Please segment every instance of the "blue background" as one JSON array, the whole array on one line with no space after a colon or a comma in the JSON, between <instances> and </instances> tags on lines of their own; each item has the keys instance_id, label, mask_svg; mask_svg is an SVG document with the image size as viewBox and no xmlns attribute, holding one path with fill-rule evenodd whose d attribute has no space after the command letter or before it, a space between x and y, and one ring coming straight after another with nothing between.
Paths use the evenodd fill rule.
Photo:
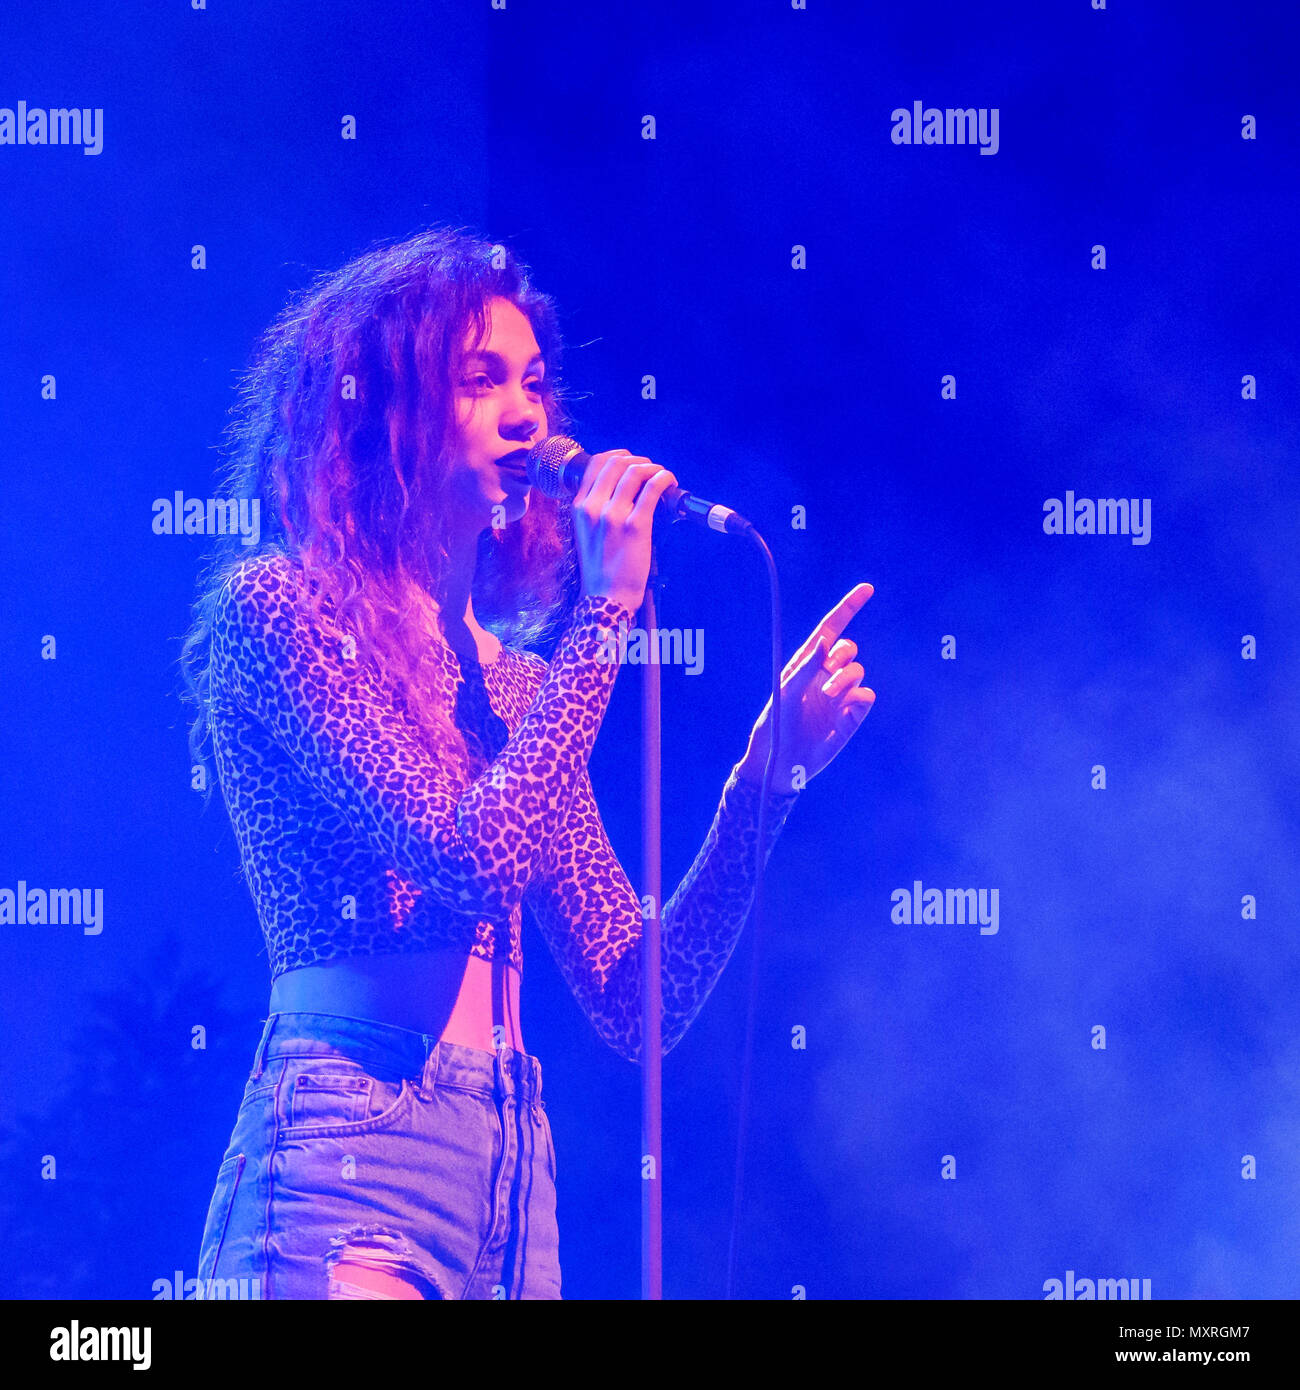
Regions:
<instances>
[{"instance_id":1,"label":"blue background","mask_svg":"<svg viewBox=\"0 0 1300 1390\"><path fill-rule=\"evenodd\" d=\"M383 238L444 221L511 244L560 304L580 436L590 450L627 446L756 520L782 571L786 651L857 581L877 590L851 628L877 705L855 740L800 798L769 869L739 1294L782 1298L1039 1298L1052 1277L1150 1278L1155 1298L1296 1297L1300 1134L1296 921L1297 136L1292 8L1281 4L956 5L527 3L215 3L206 11L134 3L30 6L0 18L0 105L104 107L104 151L0 146L0 405L6 455L0 475L0 885L102 885L106 929L2 926L3 1296L151 1297L153 1280L193 1272L204 1213L268 1000L266 958L223 808L192 793L176 664L202 539L152 534L153 498L211 495L220 429L254 340L294 288ZM542 1061L557 1146L566 1297L634 1298L639 1290L639 1073L598 1042L535 933L526 937L525 1038ZM663 538L661 624L706 629L704 674L665 669L665 888L689 866L767 690L766 579L743 543L678 528ZM718 1297L724 1288L749 935L701 1017L665 1064L667 1296ZM591 767L606 826L634 883L638 868L637 668L620 679ZM891 144L890 111L913 104L1000 108L1000 150ZM1065 495L1152 498L1152 540L1043 535L1042 504ZM890 922L891 891L924 885L999 889L1000 930Z\"/></svg>"}]
</instances>

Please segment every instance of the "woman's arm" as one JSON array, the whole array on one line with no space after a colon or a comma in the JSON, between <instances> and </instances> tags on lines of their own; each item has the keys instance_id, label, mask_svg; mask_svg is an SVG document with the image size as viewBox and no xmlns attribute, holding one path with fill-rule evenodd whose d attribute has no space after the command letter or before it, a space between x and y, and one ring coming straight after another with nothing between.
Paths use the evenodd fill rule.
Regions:
<instances>
[{"instance_id":1,"label":"woman's arm","mask_svg":"<svg viewBox=\"0 0 1300 1390\"><path fill-rule=\"evenodd\" d=\"M606 839L585 767L580 772L570 812L560 826L543 871L524 898L547 939L569 985L606 1042L630 1061L640 1057L642 911L640 903ZM746 753L729 775L712 825L697 858L662 913L663 996L663 1046L665 1053L682 1037L715 984L743 928L755 887L759 805L762 778L771 754L771 699L752 730ZM857 584L816 626L782 671L780 743L774 760L764 860L765 864L801 788L841 752L873 704L875 692L857 685L865 670L855 660L857 645L839 634L874 592L871 584Z\"/></svg>"},{"instance_id":2,"label":"woman's arm","mask_svg":"<svg viewBox=\"0 0 1300 1390\"><path fill-rule=\"evenodd\" d=\"M569 812L557 831L542 870L530 885L523 902L538 924L570 988L605 1042L630 1061L640 1060L642 906L607 839L585 766L580 773ZM665 1054L679 1041L701 1009L735 947L751 905L755 883L760 788L733 769L725 785L713 821L697 857L664 908L661 920L663 995L662 1039ZM770 796L765 863L799 792Z\"/></svg>"},{"instance_id":3,"label":"woman's arm","mask_svg":"<svg viewBox=\"0 0 1300 1390\"><path fill-rule=\"evenodd\" d=\"M520 900L566 810L579 771L585 768L619 665L603 659L608 631L631 617L622 605L602 596L581 598L530 710L495 761L467 788L458 784L445 763L430 754L408 722L395 709L368 661L345 653L344 635L303 613L292 563L278 557L251 561L235 573L222 595L212 630L212 684L214 697L233 702L262 723L318 792L407 879L447 908L490 918L507 917Z\"/></svg>"}]
</instances>

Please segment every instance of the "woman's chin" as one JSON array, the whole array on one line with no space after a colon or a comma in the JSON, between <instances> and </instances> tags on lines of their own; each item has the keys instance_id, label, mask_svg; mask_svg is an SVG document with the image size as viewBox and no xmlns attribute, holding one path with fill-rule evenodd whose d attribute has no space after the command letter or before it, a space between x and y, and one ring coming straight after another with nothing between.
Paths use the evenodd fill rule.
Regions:
<instances>
[{"instance_id":1,"label":"woman's chin","mask_svg":"<svg viewBox=\"0 0 1300 1390\"><path fill-rule=\"evenodd\" d=\"M508 526L520 520L528 512L531 487L526 491L503 491L502 495L491 501L486 525L488 529Z\"/></svg>"}]
</instances>

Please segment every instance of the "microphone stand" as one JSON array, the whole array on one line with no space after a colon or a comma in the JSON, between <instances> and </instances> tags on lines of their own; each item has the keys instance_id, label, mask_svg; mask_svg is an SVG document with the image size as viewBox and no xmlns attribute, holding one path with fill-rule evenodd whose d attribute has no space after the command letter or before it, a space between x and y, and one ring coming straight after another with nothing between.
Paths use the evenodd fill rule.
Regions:
<instances>
[{"instance_id":1,"label":"microphone stand","mask_svg":"<svg viewBox=\"0 0 1300 1390\"><path fill-rule=\"evenodd\" d=\"M652 660L644 662L642 677L642 901L651 903L650 916L643 917L642 956L642 1161L642 1300L662 1300L662 1076L661 689L659 664ZM741 1077L733 1199L728 1251L727 1300L733 1299L736 1284L758 990L760 948L764 914L765 847L773 776L780 742L782 651L780 590L775 560L762 535L751 526L747 533L763 554L769 578L771 613L771 738L759 801L755 891L751 911L754 924ZM653 642L657 625L657 596L663 585L652 538L648 583L637 621Z\"/></svg>"},{"instance_id":2,"label":"microphone stand","mask_svg":"<svg viewBox=\"0 0 1300 1390\"><path fill-rule=\"evenodd\" d=\"M643 911L642 964L642 1157L641 1161L642 1253L642 1300L662 1300L662 1075L661 870L661 688L659 663L650 659L642 665L642 901L652 905L648 918ZM639 616L640 625L653 642L657 621L656 592L661 584L656 551L652 540L648 583Z\"/></svg>"}]
</instances>

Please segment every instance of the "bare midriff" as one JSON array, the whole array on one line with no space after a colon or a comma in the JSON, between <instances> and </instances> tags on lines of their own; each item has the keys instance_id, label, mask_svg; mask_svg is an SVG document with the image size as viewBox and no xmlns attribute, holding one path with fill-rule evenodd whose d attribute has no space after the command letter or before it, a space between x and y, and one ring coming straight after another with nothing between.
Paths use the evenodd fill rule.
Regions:
<instances>
[{"instance_id":1,"label":"bare midriff","mask_svg":"<svg viewBox=\"0 0 1300 1390\"><path fill-rule=\"evenodd\" d=\"M488 961L452 948L417 952L356 957L286 971L273 982L270 1005L271 1012L316 1012L370 1020L424 1034L446 1042L490 1052L503 1045L524 1052L519 1014L520 972L505 961Z\"/></svg>"}]
</instances>

